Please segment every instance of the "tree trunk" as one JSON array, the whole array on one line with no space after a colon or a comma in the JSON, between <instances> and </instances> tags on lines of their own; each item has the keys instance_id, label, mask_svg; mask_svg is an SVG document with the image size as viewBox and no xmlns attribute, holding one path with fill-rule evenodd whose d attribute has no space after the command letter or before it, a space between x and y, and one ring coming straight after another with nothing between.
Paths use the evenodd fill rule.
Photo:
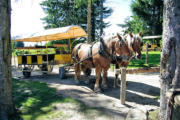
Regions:
<instances>
[{"instance_id":1,"label":"tree trunk","mask_svg":"<svg viewBox=\"0 0 180 120\"><path fill-rule=\"evenodd\" d=\"M95 12L95 5L93 4L91 4L91 42L95 41L96 33L95 28L96 30L96 26L95 23L96 25L95 21L96 23Z\"/></svg>"},{"instance_id":2,"label":"tree trunk","mask_svg":"<svg viewBox=\"0 0 180 120\"><path fill-rule=\"evenodd\" d=\"M163 20L163 45L161 57L161 71L160 69L161 75L161 86L160 112L160 119L164 120L168 120L170 118L169 113L170 107L169 109L168 103L169 99L166 96L167 91L171 88L173 88L173 90L180 88L180 1L178 0L165 0L164 3L164 8L163 15L164 13Z\"/></svg>"},{"instance_id":3,"label":"tree trunk","mask_svg":"<svg viewBox=\"0 0 180 120\"><path fill-rule=\"evenodd\" d=\"M103 0L100 0L100 9L101 7L100 12L100 36L102 36L103 32Z\"/></svg>"},{"instance_id":4,"label":"tree trunk","mask_svg":"<svg viewBox=\"0 0 180 120\"><path fill-rule=\"evenodd\" d=\"M88 39L88 43L91 43L91 0L88 0L88 9L87 22L87 27Z\"/></svg>"},{"instance_id":5,"label":"tree trunk","mask_svg":"<svg viewBox=\"0 0 180 120\"><path fill-rule=\"evenodd\" d=\"M9 116L13 114L14 113L14 109L12 97L12 88L11 71L11 47L10 30L10 21L11 9L10 0L1 0L0 3L0 119L7 119L7 116Z\"/></svg>"},{"instance_id":6,"label":"tree trunk","mask_svg":"<svg viewBox=\"0 0 180 120\"><path fill-rule=\"evenodd\" d=\"M70 6L70 1L68 0L64 1L66 2L66 7L67 5L66 10L66 26L69 26L70 24L70 11L68 6Z\"/></svg>"}]
</instances>

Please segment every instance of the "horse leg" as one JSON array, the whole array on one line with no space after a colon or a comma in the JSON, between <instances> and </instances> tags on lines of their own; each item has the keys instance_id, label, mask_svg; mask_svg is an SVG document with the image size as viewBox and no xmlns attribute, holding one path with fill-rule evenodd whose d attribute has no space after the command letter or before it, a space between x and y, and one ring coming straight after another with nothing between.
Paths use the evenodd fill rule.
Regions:
<instances>
[{"instance_id":1,"label":"horse leg","mask_svg":"<svg viewBox=\"0 0 180 120\"><path fill-rule=\"evenodd\" d=\"M75 64L75 69L74 67L75 71L75 78L74 78L76 83L79 83L80 77L80 72L81 72L80 68L80 64Z\"/></svg>"},{"instance_id":2,"label":"horse leg","mask_svg":"<svg viewBox=\"0 0 180 120\"><path fill-rule=\"evenodd\" d=\"M98 67L94 68L96 69L96 82L94 88L95 93L96 92L100 92L101 90L100 89L99 82L101 74L102 68Z\"/></svg>"},{"instance_id":3,"label":"horse leg","mask_svg":"<svg viewBox=\"0 0 180 120\"><path fill-rule=\"evenodd\" d=\"M85 80L85 84L89 84L89 77L88 77L90 74L91 69L86 67L86 65L81 65L82 70L84 75Z\"/></svg>"},{"instance_id":4,"label":"horse leg","mask_svg":"<svg viewBox=\"0 0 180 120\"><path fill-rule=\"evenodd\" d=\"M115 78L113 87L116 88L116 87L120 87L120 84L117 82L120 81L118 77L119 77L119 74L121 74L121 70L120 69L116 69Z\"/></svg>"},{"instance_id":5,"label":"horse leg","mask_svg":"<svg viewBox=\"0 0 180 120\"><path fill-rule=\"evenodd\" d=\"M106 81L107 77L107 70L109 69L104 69L103 74L102 87L103 89L107 89L107 85Z\"/></svg>"},{"instance_id":6,"label":"horse leg","mask_svg":"<svg viewBox=\"0 0 180 120\"><path fill-rule=\"evenodd\" d=\"M113 87L116 88L116 87L120 87L120 84L118 84L118 79L120 81L118 77L120 76L118 75L122 73L121 72L120 68L118 64L116 64L116 67L115 78Z\"/></svg>"}]
</instances>

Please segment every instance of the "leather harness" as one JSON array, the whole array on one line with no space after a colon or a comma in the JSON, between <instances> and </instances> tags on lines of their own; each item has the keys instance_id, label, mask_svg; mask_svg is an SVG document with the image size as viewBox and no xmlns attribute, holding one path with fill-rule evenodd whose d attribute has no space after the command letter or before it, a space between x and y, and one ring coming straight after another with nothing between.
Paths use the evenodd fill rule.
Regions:
<instances>
[{"instance_id":1,"label":"leather harness","mask_svg":"<svg viewBox=\"0 0 180 120\"><path fill-rule=\"evenodd\" d=\"M78 59L78 52L80 49L82 44L79 45L76 51L75 56L73 56L73 60L74 59L76 63L74 64L77 64L83 62L84 60L88 60L92 61L93 66L94 66L92 57L97 54L99 54L104 57L108 59L111 59L111 63L116 64L117 60L122 60L122 58L123 57L119 56L120 57L116 56L115 51L115 49L113 45L112 46L112 41L110 46L111 50L110 48L110 53L108 52L107 47L104 42L102 38L100 38L100 42L99 51L97 53L93 54L92 53L92 49L94 44L92 44L89 51L88 52L88 57L80 61Z\"/></svg>"}]
</instances>

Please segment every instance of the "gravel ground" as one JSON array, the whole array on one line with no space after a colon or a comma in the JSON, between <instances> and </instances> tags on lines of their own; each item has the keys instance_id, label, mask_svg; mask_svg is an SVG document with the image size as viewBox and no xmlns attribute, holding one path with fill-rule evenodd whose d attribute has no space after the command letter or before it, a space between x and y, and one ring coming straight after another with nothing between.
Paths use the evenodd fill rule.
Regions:
<instances>
[{"instance_id":1,"label":"gravel ground","mask_svg":"<svg viewBox=\"0 0 180 120\"><path fill-rule=\"evenodd\" d=\"M32 76L31 77L27 79L23 78L22 73L17 69L13 68L12 71L13 77L19 77L25 79L23 80L42 81L48 83L49 86L57 89L57 92L67 97L71 97L79 100L86 104L88 106L96 108L103 108L104 111L106 111L107 115L102 116L95 115L96 120L97 119L101 119L105 120L105 117L107 120L112 119L125 119L129 110L133 108L135 108L146 109L147 111L152 110L159 108L159 102L157 98L160 94L159 72L152 73L126 74L127 84L126 97L126 101L125 105L121 105L120 102L120 88L113 88L112 86L114 78L114 72L109 70L108 75L108 89L104 91L101 93L95 93L93 92L93 88L95 80L94 72L92 72L91 79L91 84L89 85L82 84L78 85L74 82L74 72L70 71L67 75L66 79L60 80L58 77L58 69L54 69L51 73L43 75L41 72L32 72ZM83 118L85 117L80 115L82 114L79 114L78 118ZM83 75L81 79L83 80Z\"/></svg>"}]
</instances>

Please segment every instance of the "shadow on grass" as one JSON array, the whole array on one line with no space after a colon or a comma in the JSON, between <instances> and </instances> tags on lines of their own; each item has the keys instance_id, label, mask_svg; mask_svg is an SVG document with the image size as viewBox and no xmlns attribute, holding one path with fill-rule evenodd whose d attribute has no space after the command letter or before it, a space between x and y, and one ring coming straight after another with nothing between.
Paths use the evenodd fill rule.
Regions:
<instances>
[{"instance_id":1,"label":"shadow on grass","mask_svg":"<svg viewBox=\"0 0 180 120\"><path fill-rule=\"evenodd\" d=\"M71 98L65 97L60 96L62 95L56 94L56 89L52 88L49 88L46 83L42 82L34 81L29 81L13 79L13 97L16 109L18 109L21 119L26 120L41 120L48 117L48 115L52 115L54 111L57 115L57 116L61 116L60 118L64 119L68 116L63 113L63 110L61 110L57 111L54 106L56 104L66 103L70 103L74 104L79 105L79 107L78 111L84 114L89 110L93 110L93 108L88 107L79 101ZM19 118L13 117L12 120L19 120ZM101 110L97 113L102 114ZM51 120L51 118L48 119Z\"/></svg>"},{"instance_id":2,"label":"shadow on grass","mask_svg":"<svg viewBox=\"0 0 180 120\"><path fill-rule=\"evenodd\" d=\"M157 87L151 86L151 85L139 82L129 81L127 81L127 93L126 100L130 102L135 102L138 104L146 105L150 105L159 106L159 102L157 101L156 97L159 96L160 92L159 93L160 89ZM95 82L95 76L91 75L91 82L89 85L85 85L82 81L81 84L77 84L74 82L73 75L69 75L67 79L57 81L59 80L44 80L44 82L50 83L61 84L68 85L72 85L85 86L89 88L93 91ZM120 88L113 88L113 85L114 77L108 77L107 81L108 89L103 91L103 95L104 94L108 96L113 97L117 99L120 99ZM80 94L89 94L82 91L74 90L76 89L72 90L68 89L68 90L73 91L78 97L82 97L78 95ZM147 95L154 96L154 98L149 97L141 95L141 94L145 94ZM46 77L50 79L52 77L58 77L55 75L56 76L52 75L53 76L49 75L51 76ZM37 79L35 77L30 80ZM93 101L97 104L98 104L97 101ZM81 78L83 82L83 75ZM100 83L102 82L100 79ZM137 94L138 92L140 94ZM148 73L147 76L149 75ZM62 92L61 90L60 92ZM136 91L137 93L135 93Z\"/></svg>"},{"instance_id":3,"label":"shadow on grass","mask_svg":"<svg viewBox=\"0 0 180 120\"><path fill-rule=\"evenodd\" d=\"M51 84L51 83L69 85L77 85L74 81L74 74L68 74L67 79L61 80L58 79L58 75L56 74L48 74L46 75L36 75L22 81L13 79L13 89L14 87L13 93L16 106L21 112L21 117L26 118L25 120L34 120L34 119L38 120L39 116L47 115L51 113L54 109L53 105L51 105L55 103L59 103L70 102L79 103L79 101L73 100L75 99L65 98L57 94L56 95L56 90L52 88L49 88L46 83ZM159 88L152 86L148 84L131 81L127 81L127 92L126 101L130 102L134 102L138 104L145 105L150 105L159 106L159 102L154 98L147 97L136 93L141 93L154 96L159 96ZM108 89L102 93L106 95L117 99L120 99L120 89L118 88L112 88L114 79L114 77L108 77ZM64 91L58 91L61 93L70 91L72 92L73 91L78 98L86 100L85 99L87 98L80 98L82 93L83 94L89 94L82 91L79 91L75 89L67 89ZM81 103L79 111L84 114L89 114L89 111L93 111L94 109L95 108L90 108ZM96 99L92 99L93 95L88 101L93 102L90 104L97 104L97 106L102 104L103 103L105 104L112 101L103 100L99 100L101 101L99 103ZM91 82L89 85L81 84L77 86L86 86L92 90L94 89L95 78L92 74L91 78ZM63 117L66 117L61 110L60 112L59 110L59 115ZM100 115L104 112L99 112L99 116ZM124 116L122 115L117 112L120 116ZM84 79L82 75L82 82L83 80ZM70 96L75 97L71 95L68 96ZM133 106L128 106L131 107Z\"/></svg>"}]
</instances>

